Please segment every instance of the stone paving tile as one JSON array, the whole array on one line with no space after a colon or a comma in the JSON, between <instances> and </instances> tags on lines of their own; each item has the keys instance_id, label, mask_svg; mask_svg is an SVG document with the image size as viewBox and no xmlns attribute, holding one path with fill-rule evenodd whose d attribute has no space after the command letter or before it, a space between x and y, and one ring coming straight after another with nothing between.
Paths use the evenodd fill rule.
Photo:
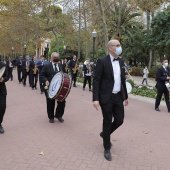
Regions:
<instances>
[{"instance_id":1,"label":"stone paving tile","mask_svg":"<svg viewBox=\"0 0 170 170\"><path fill-rule=\"evenodd\" d=\"M14 70L14 81L7 82L8 93L7 100L7 110L4 119L3 125L5 129L5 133L0 136L1 145L0 146L0 170L170 170L170 137L169 133L170 121L170 115L167 111L164 102L161 106L161 112L154 111L154 100L130 95L129 102L129 106L125 108L125 119L124 123L111 137L113 145L111 152L113 156L113 160L110 162L106 161L103 156L103 149L102 140L99 135L102 128L102 116L101 111L96 111L93 107L91 102L92 98L91 92L82 90L82 86L79 84L77 88L72 88L67 100L64 118L64 123L59 123L56 119L54 124L50 124L47 117L45 100L45 96L40 94L39 90L32 90L29 86L23 87L16 79L16 70ZM39 155L40 152L44 152L44 155Z\"/></svg>"}]
</instances>

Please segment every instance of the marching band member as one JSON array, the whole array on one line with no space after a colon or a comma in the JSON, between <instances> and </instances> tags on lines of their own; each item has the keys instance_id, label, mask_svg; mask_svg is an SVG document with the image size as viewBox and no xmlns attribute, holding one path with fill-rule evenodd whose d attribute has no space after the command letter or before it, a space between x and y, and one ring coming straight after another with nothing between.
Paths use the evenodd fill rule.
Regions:
<instances>
[{"instance_id":1,"label":"marching band member","mask_svg":"<svg viewBox=\"0 0 170 170\"><path fill-rule=\"evenodd\" d=\"M63 72L68 74L68 65L66 57L63 62L62 67Z\"/></svg>"},{"instance_id":2,"label":"marching band member","mask_svg":"<svg viewBox=\"0 0 170 170\"><path fill-rule=\"evenodd\" d=\"M39 82L41 94L43 94L43 90L44 92L42 81L40 77L40 74L42 70L44 63L45 58L44 57L42 54L40 57L40 62L39 60L37 64L39 76Z\"/></svg>"},{"instance_id":3,"label":"marching band member","mask_svg":"<svg viewBox=\"0 0 170 170\"><path fill-rule=\"evenodd\" d=\"M30 65L29 56L27 55L25 60L22 61L22 65L23 77L23 85L25 88L26 84L27 76L29 76L30 72ZM31 88L31 86L30 77L29 78L29 82Z\"/></svg>"},{"instance_id":4,"label":"marching band member","mask_svg":"<svg viewBox=\"0 0 170 170\"><path fill-rule=\"evenodd\" d=\"M21 84L21 83L23 79L23 75L22 66L23 56L20 56L19 59L16 60L17 71L19 84Z\"/></svg>"},{"instance_id":5,"label":"marching band member","mask_svg":"<svg viewBox=\"0 0 170 170\"><path fill-rule=\"evenodd\" d=\"M76 59L76 55L73 55L73 59L71 61L70 59L69 66L72 78L72 80L74 83L73 82L73 87L78 87L76 85L76 81L77 77L79 64L78 65L78 60Z\"/></svg>"},{"instance_id":6,"label":"marching band member","mask_svg":"<svg viewBox=\"0 0 170 170\"><path fill-rule=\"evenodd\" d=\"M30 79L31 83L30 81L32 89L33 91L35 87L36 90L37 88L38 74L38 69L36 61L37 57L35 55L33 58L33 61L30 62Z\"/></svg>"},{"instance_id":7,"label":"marching band member","mask_svg":"<svg viewBox=\"0 0 170 170\"><path fill-rule=\"evenodd\" d=\"M91 91L91 81L92 71L92 67L90 63L90 60L88 59L84 62L83 67L84 77L83 90L85 90L85 87L88 80L89 87L89 91Z\"/></svg>"},{"instance_id":8,"label":"marching band member","mask_svg":"<svg viewBox=\"0 0 170 170\"><path fill-rule=\"evenodd\" d=\"M13 69L14 65L13 67L13 62L12 62L10 57L9 56L7 62L6 60L6 64L8 71L8 77L11 78L11 82L13 79Z\"/></svg>"},{"instance_id":9,"label":"marching band member","mask_svg":"<svg viewBox=\"0 0 170 170\"><path fill-rule=\"evenodd\" d=\"M41 78L45 88L46 85L48 88L52 79L56 73L62 71L61 64L58 62L60 61L59 54L55 52L54 51L51 55L51 62L48 64L44 65L42 70L40 74L40 78ZM54 123L54 117L58 119L61 122L65 121L64 120L62 117L64 113L65 107L66 100L65 102L65 100L61 102L59 101L57 101L57 106L54 115L55 103L55 99L52 99L48 98L48 93L46 90L45 92L47 107L47 112L49 120L50 123Z\"/></svg>"},{"instance_id":10,"label":"marching band member","mask_svg":"<svg viewBox=\"0 0 170 170\"><path fill-rule=\"evenodd\" d=\"M170 81L169 71L168 64L168 59L164 58L162 60L162 65L157 71L156 78L157 84L156 82L157 94L155 104L155 109L156 111L160 111L159 107L162 96L164 94L165 99L168 111L169 113L170 111L169 95L169 92L165 84L165 83Z\"/></svg>"},{"instance_id":11,"label":"marching band member","mask_svg":"<svg viewBox=\"0 0 170 170\"><path fill-rule=\"evenodd\" d=\"M8 76L8 72L7 67L3 75L2 76L1 78L0 76L0 133L4 133L4 128L2 126L3 119L6 109L6 102L7 90L5 84L5 82L7 82L9 78ZM6 66L3 62L0 61L0 69L1 69Z\"/></svg>"}]
</instances>

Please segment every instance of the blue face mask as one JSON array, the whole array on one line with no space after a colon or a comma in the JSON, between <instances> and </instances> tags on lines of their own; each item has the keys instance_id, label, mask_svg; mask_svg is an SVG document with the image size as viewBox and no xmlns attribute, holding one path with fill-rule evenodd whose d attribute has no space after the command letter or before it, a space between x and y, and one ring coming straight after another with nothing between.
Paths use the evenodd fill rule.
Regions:
<instances>
[{"instance_id":1,"label":"blue face mask","mask_svg":"<svg viewBox=\"0 0 170 170\"><path fill-rule=\"evenodd\" d=\"M122 47L120 46L121 47L116 47L116 51L115 54L119 56L122 52Z\"/></svg>"}]
</instances>

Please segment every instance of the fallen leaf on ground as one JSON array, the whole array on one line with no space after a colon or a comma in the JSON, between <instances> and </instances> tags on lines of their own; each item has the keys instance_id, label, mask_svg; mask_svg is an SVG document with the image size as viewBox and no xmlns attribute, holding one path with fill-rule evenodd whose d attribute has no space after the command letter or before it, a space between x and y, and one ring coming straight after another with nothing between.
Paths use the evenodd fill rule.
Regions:
<instances>
[{"instance_id":1,"label":"fallen leaf on ground","mask_svg":"<svg viewBox=\"0 0 170 170\"><path fill-rule=\"evenodd\" d=\"M150 132L146 131L143 131L144 134L148 134Z\"/></svg>"},{"instance_id":2,"label":"fallen leaf on ground","mask_svg":"<svg viewBox=\"0 0 170 170\"><path fill-rule=\"evenodd\" d=\"M44 152L42 151L38 154L40 155L44 155Z\"/></svg>"}]
</instances>

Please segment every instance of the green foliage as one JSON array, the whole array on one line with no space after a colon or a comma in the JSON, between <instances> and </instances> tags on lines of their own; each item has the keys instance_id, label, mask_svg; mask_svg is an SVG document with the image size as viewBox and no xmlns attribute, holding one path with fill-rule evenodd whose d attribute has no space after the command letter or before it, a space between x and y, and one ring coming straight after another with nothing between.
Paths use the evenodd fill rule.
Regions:
<instances>
[{"instance_id":1,"label":"green foliage","mask_svg":"<svg viewBox=\"0 0 170 170\"><path fill-rule=\"evenodd\" d=\"M134 85L135 85L133 80L129 79L125 80L130 83L133 89Z\"/></svg>"},{"instance_id":2,"label":"green foliage","mask_svg":"<svg viewBox=\"0 0 170 170\"><path fill-rule=\"evenodd\" d=\"M170 53L169 47L170 49L170 39L169 41L170 33L170 5L167 9L161 12L160 12L153 18L151 28L152 26L152 32L148 37L148 38L147 42L149 46L156 50L163 55L166 54L168 57L169 51Z\"/></svg>"},{"instance_id":3,"label":"green foliage","mask_svg":"<svg viewBox=\"0 0 170 170\"><path fill-rule=\"evenodd\" d=\"M149 71L149 77L156 78L156 74L158 69L160 66L160 65L156 66L153 66Z\"/></svg>"},{"instance_id":4,"label":"green foliage","mask_svg":"<svg viewBox=\"0 0 170 170\"><path fill-rule=\"evenodd\" d=\"M132 72L129 74L136 76L142 76L143 70L143 68L141 67L132 67Z\"/></svg>"}]
</instances>

